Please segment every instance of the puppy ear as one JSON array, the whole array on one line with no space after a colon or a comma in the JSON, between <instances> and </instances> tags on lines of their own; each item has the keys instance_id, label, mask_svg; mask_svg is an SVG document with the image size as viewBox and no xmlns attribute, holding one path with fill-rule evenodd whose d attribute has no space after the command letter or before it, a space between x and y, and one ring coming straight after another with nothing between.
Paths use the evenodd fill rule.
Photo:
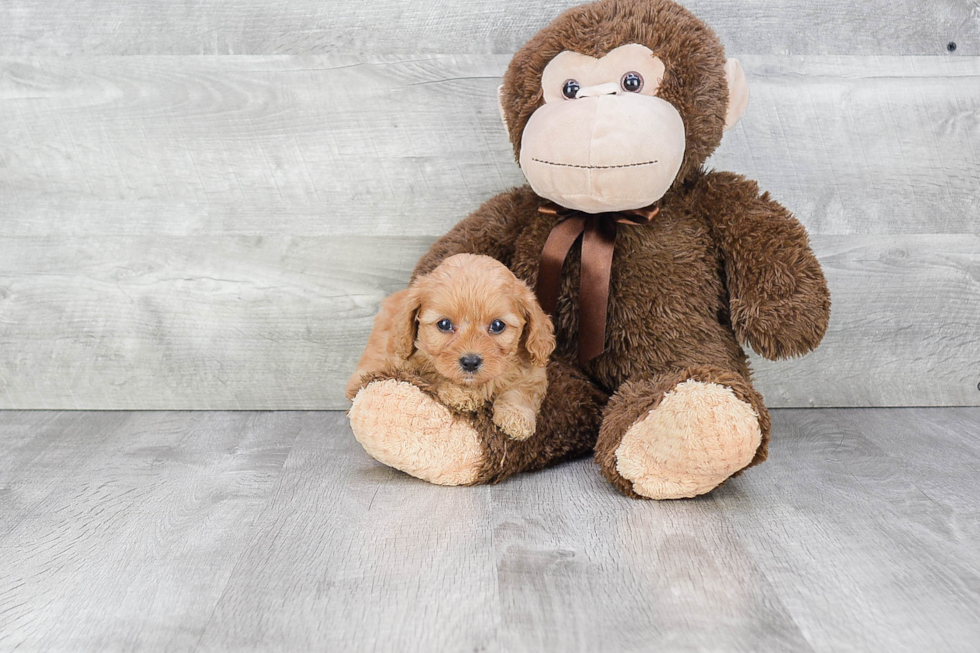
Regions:
<instances>
[{"instance_id":1,"label":"puppy ear","mask_svg":"<svg viewBox=\"0 0 980 653\"><path fill-rule=\"evenodd\" d=\"M421 306L423 294L422 286L425 277L420 277L410 288L396 314L389 343L389 347L395 356L407 361L415 350L418 326L418 316Z\"/></svg>"},{"instance_id":2,"label":"puppy ear","mask_svg":"<svg viewBox=\"0 0 980 653\"><path fill-rule=\"evenodd\" d=\"M545 314L532 291L523 282L519 282L516 294L517 301L525 317L526 321L522 338L522 345L529 355L534 366L544 367L555 347L554 329L550 318Z\"/></svg>"}]
</instances>

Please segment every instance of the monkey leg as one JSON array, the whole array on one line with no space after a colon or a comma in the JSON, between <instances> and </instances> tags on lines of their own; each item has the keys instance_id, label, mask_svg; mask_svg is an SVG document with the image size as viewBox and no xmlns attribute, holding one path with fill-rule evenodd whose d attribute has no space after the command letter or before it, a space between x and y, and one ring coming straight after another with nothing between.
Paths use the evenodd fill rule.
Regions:
<instances>
[{"instance_id":1,"label":"monkey leg","mask_svg":"<svg viewBox=\"0 0 980 653\"><path fill-rule=\"evenodd\" d=\"M400 372L374 376L358 391L348 414L353 433L368 454L385 464L432 483L444 485L467 485L498 482L518 472L536 469L589 452L594 448L601 421L602 408L608 398L579 372L565 363L553 361L548 366L549 387L538 416L536 433L524 441L514 440L498 429L492 421L493 408L489 405L471 413L455 410L442 404L436 394L421 378Z\"/></svg>"},{"instance_id":2,"label":"monkey leg","mask_svg":"<svg viewBox=\"0 0 980 653\"><path fill-rule=\"evenodd\" d=\"M554 463L590 453L594 449L602 419L602 411L609 397L570 364L553 360L548 366L548 389L537 418L537 426L534 435L525 440L515 440L496 428L492 421L492 409L480 411L478 416L481 426L484 460L479 477L481 482L496 483L518 472L535 470Z\"/></svg>"},{"instance_id":3,"label":"monkey leg","mask_svg":"<svg viewBox=\"0 0 980 653\"><path fill-rule=\"evenodd\" d=\"M401 371L389 374L379 374L366 381L353 398L348 417L355 437L368 454L380 462L431 483L443 485L467 485L476 483L484 459L479 434L467 416L451 409L440 402L434 390L419 377Z\"/></svg>"},{"instance_id":4,"label":"monkey leg","mask_svg":"<svg viewBox=\"0 0 980 653\"><path fill-rule=\"evenodd\" d=\"M608 402L596 448L596 460L605 476L623 493L634 498L669 499L692 497L707 493L747 467L760 463L766 459L771 420L761 397L743 374L718 367L700 366L674 370L645 379L633 379L623 384Z\"/></svg>"}]
</instances>

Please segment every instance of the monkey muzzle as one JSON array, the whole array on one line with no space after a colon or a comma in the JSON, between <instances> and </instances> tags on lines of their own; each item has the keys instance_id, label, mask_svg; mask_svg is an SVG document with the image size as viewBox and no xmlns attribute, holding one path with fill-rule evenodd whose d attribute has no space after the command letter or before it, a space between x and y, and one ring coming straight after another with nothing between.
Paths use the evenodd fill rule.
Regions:
<instances>
[{"instance_id":1,"label":"monkey muzzle","mask_svg":"<svg viewBox=\"0 0 980 653\"><path fill-rule=\"evenodd\" d=\"M519 165L535 193L565 207L589 213L612 212L646 207L661 198L671 186L681 166L685 150L685 128L679 112L668 102L658 97L631 93L598 93L566 101L545 103L532 114L523 132Z\"/></svg>"}]
</instances>

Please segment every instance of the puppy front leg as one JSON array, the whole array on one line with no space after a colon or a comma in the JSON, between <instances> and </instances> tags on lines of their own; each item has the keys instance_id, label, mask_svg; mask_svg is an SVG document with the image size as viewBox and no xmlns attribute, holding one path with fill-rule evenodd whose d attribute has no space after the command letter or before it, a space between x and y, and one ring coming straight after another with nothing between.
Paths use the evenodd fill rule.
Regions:
<instances>
[{"instance_id":1,"label":"puppy front leg","mask_svg":"<svg viewBox=\"0 0 980 653\"><path fill-rule=\"evenodd\" d=\"M483 402L481 398L478 394L466 388L451 384L443 383L437 387L436 391L439 398L443 403L452 408L466 412L475 412Z\"/></svg>"},{"instance_id":2,"label":"puppy front leg","mask_svg":"<svg viewBox=\"0 0 980 653\"><path fill-rule=\"evenodd\" d=\"M544 368L534 368L524 383L502 393L494 401L493 421L502 431L515 440L526 440L534 434L536 429L536 418L547 389L547 380Z\"/></svg>"}]
</instances>

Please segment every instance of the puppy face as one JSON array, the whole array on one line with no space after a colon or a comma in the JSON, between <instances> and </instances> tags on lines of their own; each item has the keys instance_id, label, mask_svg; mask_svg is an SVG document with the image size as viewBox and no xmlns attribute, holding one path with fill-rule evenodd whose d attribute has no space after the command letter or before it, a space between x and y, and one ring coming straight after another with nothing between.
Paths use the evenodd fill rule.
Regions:
<instances>
[{"instance_id":1,"label":"puppy face","mask_svg":"<svg viewBox=\"0 0 980 653\"><path fill-rule=\"evenodd\" d=\"M489 257L464 254L450 257L431 273L418 279L411 289L405 321L411 344L429 358L439 374L459 385L482 385L520 364L545 365L554 345L552 324L540 308L532 292L503 265Z\"/></svg>"}]
</instances>

